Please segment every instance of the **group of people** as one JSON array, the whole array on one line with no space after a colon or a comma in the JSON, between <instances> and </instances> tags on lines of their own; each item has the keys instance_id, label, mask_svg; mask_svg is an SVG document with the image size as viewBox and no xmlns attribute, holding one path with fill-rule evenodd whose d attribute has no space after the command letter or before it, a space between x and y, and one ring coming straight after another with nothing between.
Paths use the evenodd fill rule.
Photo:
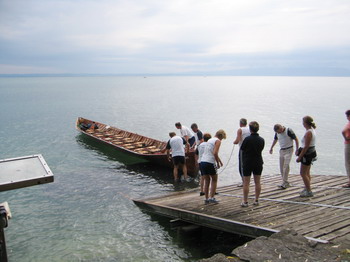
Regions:
<instances>
[{"instance_id":1,"label":"group of people","mask_svg":"<svg viewBox=\"0 0 350 262\"><path fill-rule=\"evenodd\" d=\"M201 175L200 181L201 189L200 196L205 195L205 203L219 203L215 198L218 174L217 173L217 168L220 168L223 164L219 156L219 151L222 139L226 139L226 135L225 131L221 129L216 132L215 137L213 137L208 133L203 134L195 123L191 125L191 131L188 127L184 126L179 122L174 125L180 132L181 136L177 136L175 132L170 132L169 134L170 138L166 147L168 159L173 162L174 168L173 172L175 181L179 181L178 169L182 169L183 174L186 181L190 180L187 173L185 154L189 148L196 148L196 162L198 163ZM171 150L171 156L169 155Z\"/></svg>"},{"instance_id":2,"label":"group of people","mask_svg":"<svg viewBox=\"0 0 350 262\"><path fill-rule=\"evenodd\" d=\"M182 168L185 180L188 180L185 157L185 150L196 147L198 165L201 174L200 185L200 194L205 196L205 204L219 202L215 198L218 176L217 169L224 166L219 156L219 151L222 139L226 139L226 135L225 131L221 129L216 132L215 137L211 137L209 133L202 133L198 128L197 124L192 124L190 129L178 122L174 125L180 130L181 136L177 136L175 132L169 133L170 137L167 146L168 159L173 161L174 167L174 179L178 181L178 168ZM294 153L297 157L296 162L301 163L300 170L300 174L305 187L300 193L300 197L312 197L313 193L311 187L311 178L310 171L312 163L317 160L316 143L316 126L312 117L306 115L303 119L303 126L305 129L305 133L301 140L301 144L299 148L299 141L293 130L277 123L274 128L275 135L269 153L273 155L273 148L278 142L280 147L279 154L279 160L282 183L277 187L280 189L287 189L290 185L288 178L292 156ZM239 122L236 138L233 143L239 145L239 151L238 155L239 165L239 172L243 181L237 185L243 188L243 200L241 204L242 207L248 207L249 189L251 177L253 175L255 187L255 197L253 205L259 205L259 198L261 191L261 185L260 180L263 169L263 163L262 152L265 146L265 140L258 135L259 127L259 123L255 121L248 123L246 119L242 118ZM348 181L343 187L350 188L350 109L345 112L348 122L342 132L345 144L345 163ZM170 157L170 151L172 151L172 157Z\"/></svg>"}]
</instances>

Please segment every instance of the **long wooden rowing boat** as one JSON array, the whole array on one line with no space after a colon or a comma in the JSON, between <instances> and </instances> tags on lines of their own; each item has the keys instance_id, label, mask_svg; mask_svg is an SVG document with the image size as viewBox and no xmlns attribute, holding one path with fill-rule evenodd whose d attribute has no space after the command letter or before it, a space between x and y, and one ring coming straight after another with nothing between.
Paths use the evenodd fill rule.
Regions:
<instances>
[{"instance_id":1,"label":"long wooden rowing boat","mask_svg":"<svg viewBox=\"0 0 350 262\"><path fill-rule=\"evenodd\" d=\"M142 159L150 162L159 165L171 168L173 167L172 163L168 161L166 151L166 142L161 141L147 137L134 133L87 119L79 117L76 122L76 127L78 131L103 143L111 146L117 150L130 155L136 156ZM188 174L192 175L196 174L195 155L194 151L192 150L186 154L186 161Z\"/></svg>"}]
</instances>

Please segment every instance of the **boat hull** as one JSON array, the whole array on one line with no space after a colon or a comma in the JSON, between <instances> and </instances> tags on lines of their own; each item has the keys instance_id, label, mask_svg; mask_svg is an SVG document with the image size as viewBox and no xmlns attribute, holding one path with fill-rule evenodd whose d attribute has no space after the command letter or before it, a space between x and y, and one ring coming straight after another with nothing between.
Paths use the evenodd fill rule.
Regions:
<instances>
[{"instance_id":1,"label":"boat hull","mask_svg":"<svg viewBox=\"0 0 350 262\"><path fill-rule=\"evenodd\" d=\"M114 127L113 127L94 121L80 117L76 120L76 127L79 132L97 141L112 147L117 150L131 156L136 157L145 161L168 168L173 168L172 162L168 160L166 152L166 142L164 142L127 131ZM195 159L195 152L192 150L186 154L186 162L188 174L192 176L197 175L198 171Z\"/></svg>"}]
</instances>

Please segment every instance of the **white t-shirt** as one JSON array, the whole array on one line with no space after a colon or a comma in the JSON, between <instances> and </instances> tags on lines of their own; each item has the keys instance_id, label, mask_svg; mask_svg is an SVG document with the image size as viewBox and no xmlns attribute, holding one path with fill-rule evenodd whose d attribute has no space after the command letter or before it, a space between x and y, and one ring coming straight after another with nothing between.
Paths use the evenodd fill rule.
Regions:
<instances>
[{"instance_id":1,"label":"white t-shirt","mask_svg":"<svg viewBox=\"0 0 350 262\"><path fill-rule=\"evenodd\" d=\"M312 147L314 147L316 142L316 133L314 129L312 128L308 130L304 133L306 134L307 132L311 132L312 134L312 138L309 146ZM305 137L304 135L301 141L302 142L302 146L304 149L305 145Z\"/></svg>"},{"instance_id":2,"label":"white t-shirt","mask_svg":"<svg viewBox=\"0 0 350 262\"><path fill-rule=\"evenodd\" d=\"M239 142L239 146L241 146L243 142L246 137L250 136L251 133L250 132L249 127L241 127L242 132L241 139Z\"/></svg>"},{"instance_id":3,"label":"white t-shirt","mask_svg":"<svg viewBox=\"0 0 350 262\"><path fill-rule=\"evenodd\" d=\"M284 132L280 133L275 133L275 137L274 139L279 141L279 144L281 149L285 149L288 148L293 147L293 138L291 137L296 137L292 129L285 128ZM289 131L289 135L288 133Z\"/></svg>"},{"instance_id":4,"label":"white t-shirt","mask_svg":"<svg viewBox=\"0 0 350 262\"><path fill-rule=\"evenodd\" d=\"M178 136L174 136L169 140L167 145L167 149L171 149L172 151L172 157L179 156L185 156L185 151L184 146L186 143L186 142L182 137Z\"/></svg>"},{"instance_id":5,"label":"white t-shirt","mask_svg":"<svg viewBox=\"0 0 350 262\"><path fill-rule=\"evenodd\" d=\"M201 142L203 143L199 144L197 148L198 152L198 163L200 163L205 150L205 148L207 144L207 142Z\"/></svg>"},{"instance_id":6,"label":"white t-shirt","mask_svg":"<svg viewBox=\"0 0 350 262\"><path fill-rule=\"evenodd\" d=\"M201 162L205 162L215 164L214 150L215 144L218 139L219 138L216 137L209 139L206 146L203 154L201 160Z\"/></svg>"},{"instance_id":7,"label":"white t-shirt","mask_svg":"<svg viewBox=\"0 0 350 262\"><path fill-rule=\"evenodd\" d=\"M180 132L182 137L188 136L188 139L192 138L194 135L193 133L189 128L185 126L181 126Z\"/></svg>"}]
</instances>

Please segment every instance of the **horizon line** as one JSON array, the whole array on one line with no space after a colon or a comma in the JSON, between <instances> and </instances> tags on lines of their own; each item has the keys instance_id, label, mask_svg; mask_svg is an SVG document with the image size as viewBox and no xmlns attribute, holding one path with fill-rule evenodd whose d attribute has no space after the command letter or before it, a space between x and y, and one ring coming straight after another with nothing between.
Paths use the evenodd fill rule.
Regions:
<instances>
[{"instance_id":1,"label":"horizon line","mask_svg":"<svg viewBox=\"0 0 350 262\"><path fill-rule=\"evenodd\" d=\"M303 74L305 75L299 74L210 74L190 73L186 74L186 73L154 73L143 74L139 73L129 74L123 73L125 74L105 73L59 73L55 74L51 73L38 73L24 74L20 73L16 74L17 73L11 74L1 74L0 72L0 77L47 77L81 77L88 76L92 77L107 76L133 76L137 77L166 76L197 76L202 77L225 76L234 76L241 77L245 76L256 77L261 77L265 76L272 77L350 77L350 75L346 74L341 74L337 75L331 74Z\"/></svg>"}]
</instances>

